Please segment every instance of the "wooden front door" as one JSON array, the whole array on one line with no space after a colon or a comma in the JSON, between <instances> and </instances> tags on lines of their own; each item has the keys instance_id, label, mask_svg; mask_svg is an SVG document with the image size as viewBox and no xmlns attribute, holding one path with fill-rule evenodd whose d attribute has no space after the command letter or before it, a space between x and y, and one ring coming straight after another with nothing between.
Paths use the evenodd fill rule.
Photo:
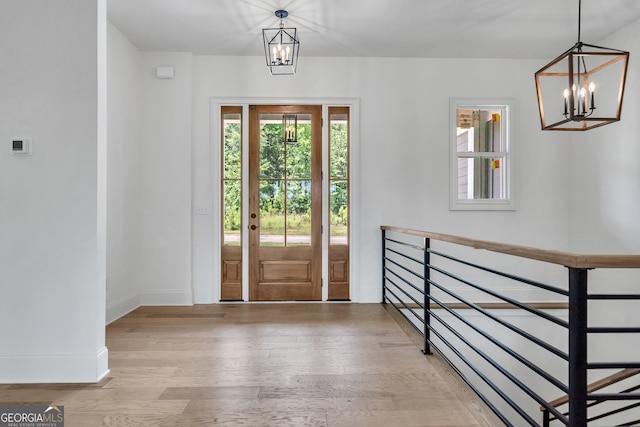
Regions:
<instances>
[{"instance_id":1,"label":"wooden front door","mask_svg":"<svg viewBox=\"0 0 640 427\"><path fill-rule=\"evenodd\" d=\"M321 300L322 296L322 174L321 170L322 160L322 106L249 106L249 221L248 225L249 259L249 292L251 301L305 300ZM283 122L285 116L291 120L291 124ZM293 138L295 129L298 138Z\"/></svg>"}]
</instances>

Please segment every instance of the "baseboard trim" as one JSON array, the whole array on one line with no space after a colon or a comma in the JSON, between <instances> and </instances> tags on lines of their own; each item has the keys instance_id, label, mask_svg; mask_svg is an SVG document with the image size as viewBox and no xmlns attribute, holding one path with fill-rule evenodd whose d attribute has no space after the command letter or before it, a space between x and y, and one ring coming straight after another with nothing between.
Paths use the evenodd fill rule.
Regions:
<instances>
[{"instance_id":1,"label":"baseboard trim","mask_svg":"<svg viewBox=\"0 0 640 427\"><path fill-rule=\"evenodd\" d=\"M3 375L0 379L0 384L54 383L97 383L109 373L108 364L108 349L104 347L95 354L47 355L24 355L0 357L0 371Z\"/></svg>"},{"instance_id":2,"label":"baseboard trim","mask_svg":"<svg viewBox=\"0 0 640 427\"><path fill-rule=\"evenodd\" d=\"M359 289L358 294L358 300L353 302L366 303L380 303L382 294L381 293L381 286L375 287L363 287Z\"/></svg>"},{"instance_id":3,"label":"baseboard trim","mask_svg":"<svg viewBox=\"0 0 640 427\"><path fill-rule=\"evenodd\" d=\"M106 326L136 309L141 306L140 300L140 296L141 295L137 294L122 298L107 306L106 311Z\"/></svg>"},{"instance_id":4,"label":"baseboard trim","mask_svg":"<svg viewBox=\"0 0 640 427\"><path fill-rule=\"evenodd\" d=\"M218 302L214 300L214 289L196 289L193 293L193 304L214 304Z\"/></svg>"}]
</instances>

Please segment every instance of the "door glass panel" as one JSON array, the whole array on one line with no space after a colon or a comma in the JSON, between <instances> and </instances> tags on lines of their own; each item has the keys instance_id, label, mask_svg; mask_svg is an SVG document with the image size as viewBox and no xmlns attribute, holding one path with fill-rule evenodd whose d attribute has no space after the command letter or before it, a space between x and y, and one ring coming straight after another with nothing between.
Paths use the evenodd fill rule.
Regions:
<instances>
[{"instance_id":1,"label":"door glass panel","mask_svg":"<svg viewBox=\"0 0 640 427\"><path fill-rule=\"evenodd\" d=\"M334 107L329 109L329 165L330 173L329 180L330 198L329 202L330 228L330 245L348 245L349 209L349 126L349 115L348 108Z\"/></svg>"},{"instance_id":2,"label":"door glass panel","mask_svg":"<svg viewBox=\"0 0 640 427\"><path fill-rule=\"evenodd\" d=\"M287 178L307 179L311 179L311 115L307 114L297 114L297 143L286 143L286 164Z\"/></svg>"},{"instance_id":3,"label":"door glass panel","mask_svg":"<svg viewBox=\"0 0 640 427\"><path fill-rule=\"evenodd\" d=\"M330 237L330 244L335 245L346 245L348 242L347 235L348 237L348 187L346 181L335 181L330 184L330 228L331 232Z\"/></svg>"},{"instance_id":4,"label":"door glass panel","mask_svg":"<svg viewBox=\"0 0 640 427\"><path fill-rule=\"evenodd\" d=\"M285 142L283 122L283 114L260 114L260 246L307 246L311 244L311 114L297 114L297 142Z\"/></svg>"},{"instance_id":5,"label":"door glass panel","mask_svg":"<svg viewBox=\"0 0 640 427\"><path fill-rule=\"evenodd\" d=\"M223 184L224 198L224 210L223 214L224 218L224 245L240 246L241 228L241 182L238 180L225 180Z\"/></svg>"},{"instance_id":6,"label":"door glass panel","mask_svg":"<svg viewBox=\"0 0 640 427\"><path fill-rule=\"evenodd\" d=\"M260 179L260 246L285 246L285 181L279 180L268 180Z\"/></svg>"},{"instance_id":7,"label":"door glass panel","mask_svg":"<svg viewBox=\"0 0 640 427\"><path fill-rule=\"evenodd\" d=\"M242 159L241 146L241 112L223 112L222 117L223 147L223 175L222 179L223 201L222 211L223 219L223 245L239 246L242 226L241 219L241 202L242 198L241 189L241 184L242 170L241 163Z\"/></svg>"},{"instance_id":8,"label":"door glass panel","mask_svg":"<svg viewBox=\"0 0 640 427\"><path fill-rule=\"evenodd\" d=\"M311 245L311 180L287 180L287 209L286 238L287 246L306 246Z\"/></svg>"},{"instance_id":9,"label":"door glass panel","mask_svg":"<svg viewBox=\"0 0 640 427\"><path fill-rule=\"evenodd\" d=\"M333 179L348 179L348 127L347 114L331 114L330 119L331 124L330 131L330 177Z\"/></svg>"},{"instance_id":10,"label":"door glass panel","mask_svg":"<svg viewBox=\"0 0 640 427\"><path fill-rule=\"evenodd\" d=\"M284 178L285 164L285 145L283 138L282 115L270 114L262 114L260 120L260 179L279 179Z\"/></svg>"}]
</instances>

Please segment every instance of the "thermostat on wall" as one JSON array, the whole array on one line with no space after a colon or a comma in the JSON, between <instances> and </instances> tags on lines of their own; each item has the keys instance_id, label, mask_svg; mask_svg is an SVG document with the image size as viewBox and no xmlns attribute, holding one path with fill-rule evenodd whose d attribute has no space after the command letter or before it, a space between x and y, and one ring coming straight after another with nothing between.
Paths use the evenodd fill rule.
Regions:
<instances>
[{"instance_id":1,"label":"thermostat on wall","mask_svg":"<svg viewBox=\"0 0 640 427\"><path fill-rule=\"evenodd\" d=\"M10 149L10 155L32 155L32 138L25 138L19 137L21 138L12 138L9 143Z\"/></svg>"}]
</instances>

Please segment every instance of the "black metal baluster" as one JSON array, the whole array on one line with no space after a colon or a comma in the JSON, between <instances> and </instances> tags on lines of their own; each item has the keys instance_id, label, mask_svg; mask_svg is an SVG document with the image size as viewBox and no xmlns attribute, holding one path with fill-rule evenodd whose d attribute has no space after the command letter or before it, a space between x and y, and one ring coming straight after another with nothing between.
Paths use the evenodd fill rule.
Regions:
<instances>
[{"instance_id":1,"label":"black metal baluster","mask_svg":"<svg viewBox=\"0 0 640 427\"><path fill-rule=\"evenodd\" d=\"M385 290L386 288L386 230L383 229L382 232L382 304L386 304L386 294Z\"/></svg>"},{"instance_id":2,"label":"black metal baluster","mask_svg":"<svg viewBox=\"0 0 640 427\"><path fill-rule=\"evenodd\" d=\"M431 318L430 313L430 292L431 288L430 283L430 238L424 238L424 255L423 259L424 267L423 273L424 281L424 342L423 354L432 354L430 346L430 322Z\"/></svg>"}]
</instances>

